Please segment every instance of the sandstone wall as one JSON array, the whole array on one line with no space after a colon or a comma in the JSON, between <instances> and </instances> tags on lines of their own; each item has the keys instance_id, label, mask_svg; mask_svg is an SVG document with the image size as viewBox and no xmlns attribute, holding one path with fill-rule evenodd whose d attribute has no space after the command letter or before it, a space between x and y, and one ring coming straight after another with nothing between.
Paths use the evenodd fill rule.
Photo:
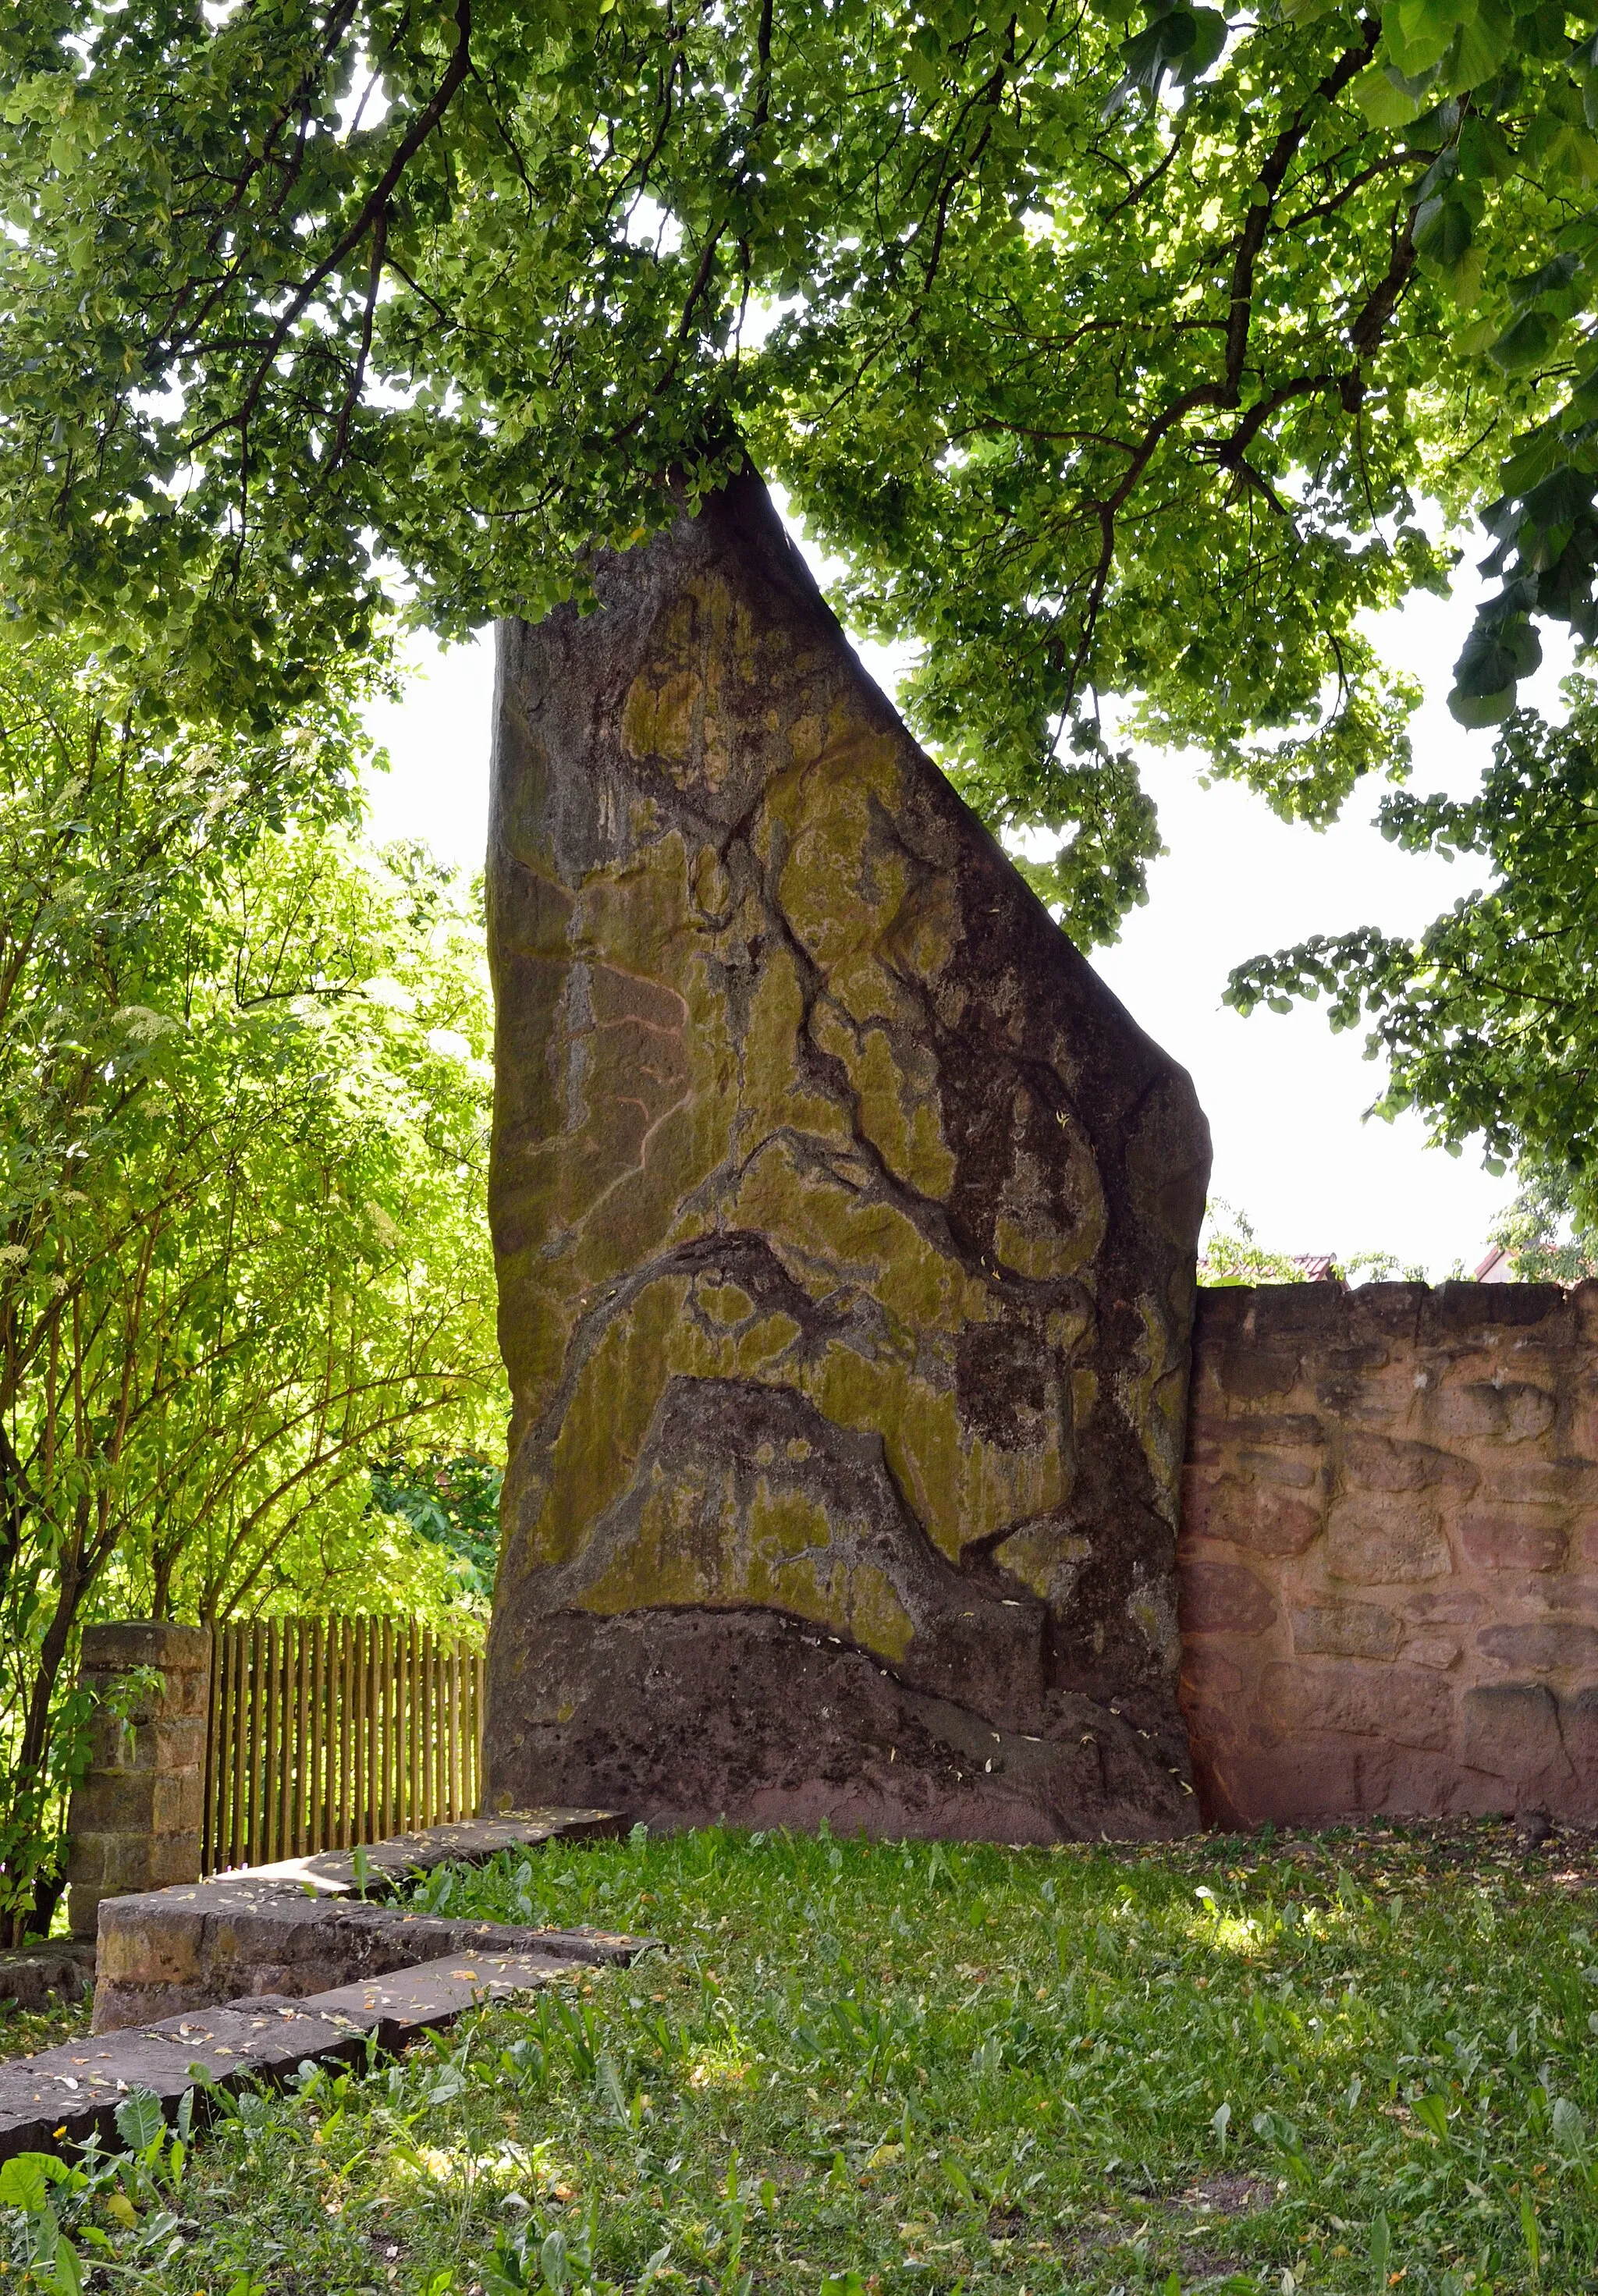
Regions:
<instances>
[{"instance_id":1,"label":"sandstone wall","mask_svg":"<svg viewBox=\"0 0 1598 2296\"><path fill-rule=\"evenodd\" d=\"M1200 1292L1181 1544L1184 1703L1206 1815L1225 1824L1362 1810L1437 1814L1545 1807L1554 1816L1598 1822L1598 1283L1557 1286L1313 1284Z\"/></svg>"},{"instance_id":2,"label":"sandstone wall","mask_svg":"<svg viewBox=\"0 0 1598 2296\"><path fill-rule=\"evenodd\" d=\"M1177 1688L1176 1534L1196 1246L1209 1146L1189 1081L1109 993L866 677L752 476L637 551L597 564L598 611L502 625L488 884L497 1044L491 1212L514 1414L488 1671L488 1805L603 1804L661 1824L728 1818L1018 1840L1174 1833L1194 1822Z\"/></svg>"}]
</instances>

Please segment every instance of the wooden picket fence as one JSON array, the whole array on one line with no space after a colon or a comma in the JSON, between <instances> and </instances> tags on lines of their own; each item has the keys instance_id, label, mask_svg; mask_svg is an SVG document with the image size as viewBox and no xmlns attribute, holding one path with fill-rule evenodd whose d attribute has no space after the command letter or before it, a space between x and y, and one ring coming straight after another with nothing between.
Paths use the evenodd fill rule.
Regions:
<instances>
[{"instance_id":1,"label":"wooden picket fence","mask_svg":"<svg viewBox=\"0 0 1598 2296\"><path fill-rule=\"evenodd\" d=\"M480 1787L484 1651L462 1639L438 1637L413 1620L344 1617L283 1619L224 1626L214 1648L205 1796L203 1871L208 1874L352 1847L476 1812Z\"/></svg>"}]
</instances>

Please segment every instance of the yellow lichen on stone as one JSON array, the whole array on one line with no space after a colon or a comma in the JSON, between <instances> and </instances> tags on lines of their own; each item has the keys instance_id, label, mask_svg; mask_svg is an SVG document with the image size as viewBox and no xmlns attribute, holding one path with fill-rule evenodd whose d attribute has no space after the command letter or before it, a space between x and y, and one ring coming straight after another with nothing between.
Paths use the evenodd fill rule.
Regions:
<instances>
[{"instance_id":1,"label":"yellow lichen on stone","mask_svg":"<svg viewBox=\"0 0 1598 2296\"><path fill-rule=\"evenodd\" d=\"M577 1378L551 1449L537 1514L526 1533L526 1559L530 1566L570 1563L583 1551L595 1522L631 1481L664 1382L663 1367L690 1286L680 1276L644 1287L627 1312L608 1324Z\"/></svg>"},{"instance_id":2,"label":"yellow lichen on stone","mask_svg":"<svg viewBox=\"0 0 1598 2296\"><path fill-rule=\"evenodd\" d=\"M796 1075L796 1050L805 1021L805 991L792 952L780 947L774 950L753 987L735 1074L738 1131L754 1142L779 1127L842 1144L850 1137L847 1111L835 1095L801 1082ZM734 1088L734 1076L728 1075L725 1088Z\"/></svg>"},{"instance_id":3,"label":"yellow lichen on stone","mask_svg":"<svg viewBox=\"0 0 1598 2296\"><path fill-rule=\"evenodd\" d=\"M847 1186L825 1166L799 1169L791 1143L778 1136L763 1142L746 1167L727 1208L732 1223L764 1233L774 1229L791 1237L799 1259L836 1268L839 1278L869 1288L891 1325L910 1332L922 1325L954 1331L967 1318L969 1295L978 1288L968 1271L930 1242L899 1205L867 1189Z\"/></svg>"},{"instance_id":4,"label":"yellow lichen on stone","mask_svg":"<svg viewBox=\"0 0 1598 2296\"><path fill-rule=\"evenodd\" d=\"M641 1600L680 1606L733 1608L753 1604L774 1607L840 1632L889 1660L902 1659L913 1638L913 1621L883 1570L857 1554L856 1526L832 1516L811 1496L791 1486L776 1488L762 1474L744 1503L736 1491L737 1463L729 1461L716 1482L708 1485L660 1484L646 1496L624 1553L585 1592L582 1606L602 1615L628 1611Z\"/></svg>"},{"instance_id":5,"label":"yellow lichen on stone","mask_svg":"<svg viewBox=\"0 0 1598 2296\"><path fill-rule=\"evenodd\" d=\"M1144 1293L1135 1301L1143 1330L1140 1365L1125 1374L1121 1389L1123 1406L1135 1429L1156 1488L1172 1494L1168 1508L1162 1509L1174 1526L1176 1519L1175 1491L1185 1440L1186 1365L1183 1360L1173 1361L1168 1328L1156 1301Z\"/></svg>"},{"instance_id":6,"label":"yellow lichen on stone","mask_svg":"<svg viewBox=\"0 0 1598 2296\"><path fill-rule=\"evenodd\" d=\"M1093 1259L1093 1237L1037 1223L1025 1229L1009 1216L1001 1216L994 1225L995 1252L1002 1267L1036 1281L1053 1281L1072 1276Z\"/></svg>"},{"instance_id":7,"label":"yellow lichen on stone","mask_svg":"<svg viewBox=\"0 0 1598 2296\"><path fill-rule=\"evenodd\" d=\"M850 1038L849 1078L859 1095L858 1121L861 1131L879 1150L891 1172L919 1194L939 1201L946 1197L955 1176L955 1160L941 1135L936 1072L929 1054L896 1046L885 1029L873 1026L863 1030L856 1052Z\"/></svg>"},{"instance_id":8,"label":"yellow lichen on stone","mask_svg":"<svg viewBox=\"0 0 1598 2296\"><path fill-rule=\"evenodd\" d=\"M1092 1541L1085 1536L1061 1533L1059 1524L1048 1521L1026 1524L994 1548L994 1557L998 1564L1045 1601L1061 1604L1068 1599L1081 1563L1092 1554Z\"/></svg>"},{"instance_id":9,"label":"yellow lichen on stone","mask_svg":"<svg viewBox=\"0 0 1598 2296\"><path fill-rule=\"evenodd\" d=\"M746 1322L754 1311L754 1303L742 1288L734 1283L699 1284L695 1290L695 1302L717 1323L736 1324Z\"/></svg>"}]
</instances>

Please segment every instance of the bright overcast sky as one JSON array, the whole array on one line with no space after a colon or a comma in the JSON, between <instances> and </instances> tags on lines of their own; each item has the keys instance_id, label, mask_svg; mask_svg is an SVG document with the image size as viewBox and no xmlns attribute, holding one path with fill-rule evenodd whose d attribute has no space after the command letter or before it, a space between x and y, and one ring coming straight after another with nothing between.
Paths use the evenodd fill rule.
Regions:
<instances>
[{"instance_id":1,"label":"bright overcast sky","mask_svg":"<svg viewBox=\"0 0 1598 2296\"><path fill-rule=\"evenodd\" d=\"M1215 1137L1211 1194L1246 1212L1262 1245L1293 1252L1388 1250L1441 1278L1459 1261L1470 1271L1482 1254L1489 1225L1512 1192L1512 1181L1487 1175L1473 1152L1455 1160L1427 1147L1417 1119L1363 1122L1382 1072L1362 1057L1362 1031L1332 1036L1319 1006L1242 1020L1220 1003L1229 969L1252 955L1307 937L1365 924L1411 932L1479 882L1460 865L1398 854L1372 825L1378 791L1356 795L1340 824L1323 834L1279 823L1258 797L1232 786L1200 789L1196 759L1151 754L1143 760L1168 854L1151 869L1149 905L1132 914L1119 944L1093 960L1142 1025L1192 1071ZM373 732L390 750L392 773L373 779L371 827L377 838L423 837L441 857L476 873L484 851L493 652L487 638L445 654L421 638L410 649L418 668L400 704L372 711ZM1422 678L1428 701L1414 723L1414 788L1466 793L1489 753L1490 735L1462 734L1442 702L1470 608L1419 595L1377 629L1384 653ZM1569 651L1554 646L1529 695L1551 710ZM874 672L891 686L893 664L865 649Z\"/></svg>"}]
</instances>

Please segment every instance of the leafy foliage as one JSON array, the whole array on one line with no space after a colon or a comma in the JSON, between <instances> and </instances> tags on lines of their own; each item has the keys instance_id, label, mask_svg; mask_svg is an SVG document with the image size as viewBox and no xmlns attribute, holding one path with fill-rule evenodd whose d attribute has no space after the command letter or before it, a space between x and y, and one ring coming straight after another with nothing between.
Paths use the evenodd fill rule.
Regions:
<instances>
[{"instance_id":1,"label":"leafy foliage","mask_svg":"<svg viewBox=\"0 0 1598 2296\"><path fill-rule=\"evenodd\" d=\"M1225 998L1246 1013L1261 1002L1284 1011L1294 998L1328 996L1334 1030L1373 1021L1366 1051L1387 1059L1390 1080L1374 1106L1384 1116L1413 1105L1430 1117L1433 1138L1456 1153L1472 1134L1482 1135L1493 1169L1514 1161L1564 1177L1579 1221L1590 1226L1598 1210L1598 1069L1594 1069L1591 988L1598 947L1598 911L1591 894L1598 865L1598 689L1582 678L1569 683L1569 722L1558 729L1525 712L1507 724L1479 794L1463 801L1397 792L1382 801L1382 833L1409 850L1482 857L1492 873L1487 890L1460 899L1415 942L1367 930L1336 937L1321 936L1236 969Z\"/></svg>"},{"instance_id":2,"label":"leafy foliage","mask_svg":"<svg viewBox=\"0 0 1598 2296\"><path fill-rule=\"evenodd\" d=\"M0 1911L17 1926L48 1915L63 1793L81 1757L82 1715L64 1686L78 1627L95 1614L217 1617L280 1607L322 1607L344 1588L447 1616L455 1589L443 1557L406 1532L375 1540L364 1520L369 1458L426 1422L465 1445L493 1423L499 1396L481 1198L488 1086L480 931L435 867L416 853L367 854L350 835L352 736L347 706L324 712L269 753L249 742L153 744L110 714L102 685L64 649L0 651ZM272 829L253 791L272 776L298 816Z\"/></svg>"},{"instance_id":3,"label":"leafy foliage","mask_svg":"<svg viewBox=\"0 0 1598 2296\"><path fill-rule=\"evenodd\" d=\"M1522 1281L1556 1282L1567 1285L1598 1277L1598 1242L1590 1227L1581 1225L1576 1214L1570 1175L1566 1171L1522 1168L1522 1185L1511 1206L1489 1232L1489 1241L1505 1251L1516 1278Z\"/></svg>"},{"instance_id":4,"label":"leafy foliage","mask_svg":"<svg viewBox=\"0 0 1598 2296\"><path fill-rule=\"evenodd\" d=\"M944 2290L1194 2288L1274 2296L1284 2284L1360 2296L1392 2280L1444 2296L1585 2286L1598 2252L1593 2171L1598 2077L1587 2022L1598 2011L1598 1966L1583 1891L1590 1853L1565 1843L1556 1861L1520 1857L1507 1827L1492 1821L1430 1836L1394 1828L1275 1843L1210 1838L1143 1849L1024 1849L709 1833L564 1849L452 1877L463 1916L589 1923L661 1939L665 1953L475 2020L373 2071L313 2071L287 2095L232 2101L170 2177L170 2142L59 2200L67 2236L135 2289L228 2288L242 2272L267 2296L335 2296L386 2284L409 2296L611 2296L620 2289L864 2296L872 2281Z\"/></svg>"},{"instance_id":5,"label":"leafy foliage","mask_svg":"<svg viewBox=\"0 0 1598 2296\"><path fill-rule=\"evenodd\" d=\"M372 1470L372 1505L378 1512L400 1518L416 1533L443 1548L451 1556L460 1595L471 1609L485 1616L491 1602L499 1552L499 1498L504 1470L479 1454L469 1453L452 1457L430 1452L414 1464L394 1458Z\"/></svg>"},{"instance_id":6,"label":"leafy foliage","mask_svg":"<svg viewBox=\"0 0 1598 2296\"><path fill-rule=\"evenodd\" d=\"M1084 939L1112 936L1157 840L1133 767L1101 734L1098 695L1135 696L1143 732L1201 745L1290 816L1325 820L1364 771L1403 772L1413 683L1378 664L1359 618L1448 570L1412 514L1417 487L1460 512L1493 488L1497 432L1540 403L1539 367L1484 368L1482 335L1549 325L1575 279L1537 271L1597 149L1563 54L1528 53L1481 77L1482 39L1455 25L1440 104L1371 102L1400 21L1294 8L1227 29L1217 12L1155 0L1145 16L847 0L680 12L673 0L282 1L204 13L188 1L19 0L1 33L13 87L0 113L0 284L10 316L0 342L0 585L28 627L84 617L114 638L152 707L264 726L313 691L339 651L358 652L377 624L380 561L404 570L421 613L447 633L582 590L593 547L632 543L752 450L847 568L840 595L857 627L922 648L905 701L990 821L1056 836L1035 875Z\"/></svg>"},{"instance_id":7,"label":"leafy foliage","mask_svg":"<svg viewBox=\"0 0 1598 2296\"><path fill-rule=\"evenodd\" d=\"M1427 1270L1422 1266L1404 1266L1394 1254L1370 1250L1344 1257L1335 1254L1292 1255L1274 1251L1258 1244L1248 1215L1214 1196L1210 1197L1200 1245L1198 1281L1208 1287L1291 1283L1316 1280L1340 1282L1395 1279L1426 1281Z\"/></svg>"}]
</instances>

